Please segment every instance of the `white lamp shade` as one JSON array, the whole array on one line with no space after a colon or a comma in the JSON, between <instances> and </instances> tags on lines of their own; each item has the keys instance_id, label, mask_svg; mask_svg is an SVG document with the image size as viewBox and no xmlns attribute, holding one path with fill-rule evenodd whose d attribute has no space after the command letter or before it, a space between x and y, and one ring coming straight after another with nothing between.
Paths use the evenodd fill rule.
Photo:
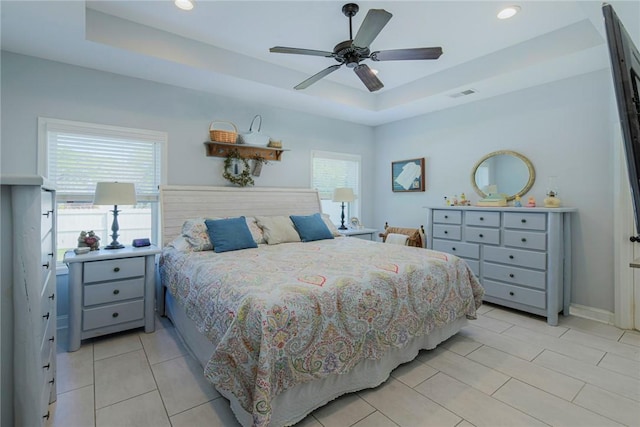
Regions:
<instances>
[{"instance_id":1,"label":"white lamp shade","mask_svg":"<svg viewBox=\"0 0 640 427\"><path fill-rule=\"evenodd\" d=\"M353 194L353 189L349 188L336 188L334 191L333 197L333 201L338 202L353 202L355 199L354 192Z\"/></svg>"},{"instance_id":2,"label":"white lamp shade","mask_svg":"<svg viewBox=\"0 0 640 427\"><path fill-rule=\"evenodd\" d=\"M136 192L134 183L102 182L97 182L93 203L96 205L136 205Z\"/></svg>"}]
</instances>

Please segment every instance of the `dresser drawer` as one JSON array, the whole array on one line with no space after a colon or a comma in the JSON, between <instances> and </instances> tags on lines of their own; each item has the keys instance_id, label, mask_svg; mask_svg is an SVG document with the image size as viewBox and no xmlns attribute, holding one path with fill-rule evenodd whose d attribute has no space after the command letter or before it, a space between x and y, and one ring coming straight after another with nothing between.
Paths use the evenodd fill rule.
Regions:
<instances>
[{"instance_id":1,"label":"dresser drawer","mask_svg":"<svg viewBox=\"0 0 640 427\"><path fill-rule=\"evenodd\" d=\"M479 259L479 245L475 244L442 240L433 239L433 249L439 251L449 253L464 258Z\"/></svg>"},{"instance_id":2,"label":"dresser drawer","mask_svg":"<svg viewBox=\"0 0 640 427\"><path fill-rule=\"evenodd\" d=\"M516 266L539 269L542 270L546 269L546 253L529 251L507 248L486 246L484 249L484 260L492 262L496 262Z\"/></svg>"},{"instance_id":3,"label":"dresser drawer","mask_svg":"<svg viewBox=\"0 0 640 427\"><path fill-rule=\"evenodd\" d=\"M540 250L546 250L546 234L542 233L511 230L504 230L504 245L520 248Z\"/></svg>"},{"instance_id":4,"label":"dresser drawer","mask_svg":"<svg viewBox=\"0 0 640 427\"><path fill-rule=\"evenodd\" d=\"M459 224L463 223L462 222L462 211L438 210L433 210L433 223Z\"/></svg>"},{"instance_id":5,"label":"dresser drawer","mask_svg":"<svg viewBox=\"0 0 640 427\"><path fill-rule=\"evenodd\" d=\"M496 227L500 227L500 212L472 211L468 211L465 215L465 221L466 225L477 226Z\"/></svg>"},{"instance_id":6,"label":"dresser drawer","mask_svg":"<svg viewBox=\"0 0 640 427\"><path fill-rule=\"evenodd\" d=\"M144 293L144 278L139 278L119 281L85 285L84 288L84 298L83 302L85 306L97 305L98 304L110 303L123 300L143 297Z\"/></svg>"},{"instance_id":7,"label":"dresser drawer","mask_svg":"<svg viewBox=\"0 0 640 427\"><path fill-rule=\"evenodd\" d=\"M500 242L500 230L498 229L487 228L471 227L465 227L465 241L481 243L498 245Z\"/></svg>"},{"instance_id":8,"label":"dresser drawer","mask_svg":"<svg viewBox=\"0 0 640 427\"><path fill-rule=\"evenodd\" d=\"M484 280L482 284L485 290L486 295L497 298L531 306L536 308L545 309L546 305L546 297L545 292L494 282L490 280Z\"/></svg>"},{"instance_id":9,"label":"dresser drawer","mask_svg":"<svg viewBox=\"0 0 640 427\"><path fill-rule=\"evenodd\" d=\"M530 230L539 230L544 231L546 228L546 215L543 213L524 213L506 212L504 215L504 224L505 228L514 228Z\"/></svg>"},{"instance_id":10,"label":"dresser drawer","mask_svg":"<svg viewBox=\"0 0 640 427\"><path fill-rule=\"evenodd\" d=\"M87 283L102 281L110 281L133 277L144 276L145 272L145 266L144 257L137 257L133 258L127 258L99 261L86 262L84 265L84 282Z\"/></svg>"},{"instance_id":11,"label":"dresser drawer","mask_svg":"<svg viewBox=\"0 0 640 427\"><path fill-rule=\"evenodd\" d=\"M437 225L433 225L433 238L440 238L456 240L460 240L461 236L461 227L457 225L441 225L435 224Z\"/></svg>"},{"instance_id":12,"label":"dresser drawer","mask_svg":"<svg viewBox=\"0 0 640 427\"><path fill-rule=\"evenodd\" d=\"M54 210L53 201L53 193L49 191L44 191L44 189L41 193L41 204L40 208L41 212L41 237L43 237L48 233L52 233L54 215L53 214Z\"/></svg>"},{"instance_id":13,"label":"dresser drawer","mask_svg":"<svg viewBox=\"0 0 640 427\"><path fill-rule=\"evenodd\" d=\"M40 344L40 360L45 367L50 361L50 356L52 349L55 349L55 331L56 324L55 319L51 318L47 320Z\"/></svg>"},{"instance_id":14,"label":"dresser drawer","mask_svg":"<svg viewBox=\"0 0 640 427\"><path fill-rule=\"evenodd\" d=\"M94 308L83 309L83 325L82 330L86 331L97 328L103 328L112 325L136 320L144 318L144 302L141 298L140 300L131 301Z\"/></svg>"},{"instance_id":15,"label":"dresser drawer","mask_svg":"<svg viewBox=\"0 0 640 427\"><path fill-rule=\"evenodd\" d=\"M504 281L537 288L543 290L546 288L546 273L542 271L538 271L515 267L484 262L483 265L483 277Z\"/></svg>"}]
</instances>

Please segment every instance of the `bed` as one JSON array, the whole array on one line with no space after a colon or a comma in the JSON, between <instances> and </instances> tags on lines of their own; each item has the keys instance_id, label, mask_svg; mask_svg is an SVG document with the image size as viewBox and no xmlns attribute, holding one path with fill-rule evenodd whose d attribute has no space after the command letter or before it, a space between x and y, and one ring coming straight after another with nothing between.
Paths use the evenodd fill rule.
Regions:
<instances>
[{"instance_id":1,"label":"bed","mask_svg":"<svg viewBox=\"0 0 640 427\"><path fill-rule=\"evenodd\" d=\"M321 211L318 195L314 190L294 188L251 188L163 186L161 190L163 245L157 294L158 311L171 319L187 346L203 367L205 376L230 403L231 408L242 426L276 426L293 425L315 409L346 393L377 386L386 380L394 368L415 358L421 349L431 349L456 333L475 316L483 295L483 289L464 261L452 255L420 248L386 244L345 237L276 244L267 227L271 218L293 215L308 218ZM203 218L224 218L244 216L258 245L254 248L216 253L202 239ZM269 245L259 240L270 237Z\"/></svg>"}]
</instances>

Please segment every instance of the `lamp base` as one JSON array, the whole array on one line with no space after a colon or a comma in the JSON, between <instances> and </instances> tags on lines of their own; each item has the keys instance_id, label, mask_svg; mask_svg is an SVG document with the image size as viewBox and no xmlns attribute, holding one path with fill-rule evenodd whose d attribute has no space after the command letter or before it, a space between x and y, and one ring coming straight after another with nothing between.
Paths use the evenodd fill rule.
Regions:
<instances>
[{"instance_id":1,"label":"lamp base","mask_svg":"<svg viewBox=\"0 0 640 427\"><path fill-rule=\"evenodd\" d=\"M116 242L116 244L112 243L109 245L102 248L104 249L121 249L125 247L125 246L121 244Z\"/></svg>"},{"instance_id":2,"label":"lamp base","mask_svg":"<svg viewBox=\"0 0 640 427\"><path fill-rule=\"evenodd\" d=\"M348 229L343 223L339 228L338 226L338 230L348 230Z\"/></svg>"}]
</instances>

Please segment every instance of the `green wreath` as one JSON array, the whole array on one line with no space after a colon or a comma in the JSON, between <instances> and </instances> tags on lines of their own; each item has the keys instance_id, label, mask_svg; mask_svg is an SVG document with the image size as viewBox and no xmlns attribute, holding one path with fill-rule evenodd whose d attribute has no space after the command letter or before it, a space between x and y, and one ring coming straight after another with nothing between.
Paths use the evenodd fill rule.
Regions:
<instances>
[{"instance_id":1,"label":"green wreath","mask_svg":"<svg viewBox=\"0 0 640 427\"><path fill-rule=\"evenodd\" d=\"M230 151L226 158L224 163L225 169L222 177L234 184L244 187L250 185L254 185L254 181L251 175L251 170L249 162L246 158L241 157L238 151L234 149L233 151ZM237 175L232 174L230 170L232 166L233 160L242 160L244 167L241 173Z\"/></svg>"}]
</instances>

